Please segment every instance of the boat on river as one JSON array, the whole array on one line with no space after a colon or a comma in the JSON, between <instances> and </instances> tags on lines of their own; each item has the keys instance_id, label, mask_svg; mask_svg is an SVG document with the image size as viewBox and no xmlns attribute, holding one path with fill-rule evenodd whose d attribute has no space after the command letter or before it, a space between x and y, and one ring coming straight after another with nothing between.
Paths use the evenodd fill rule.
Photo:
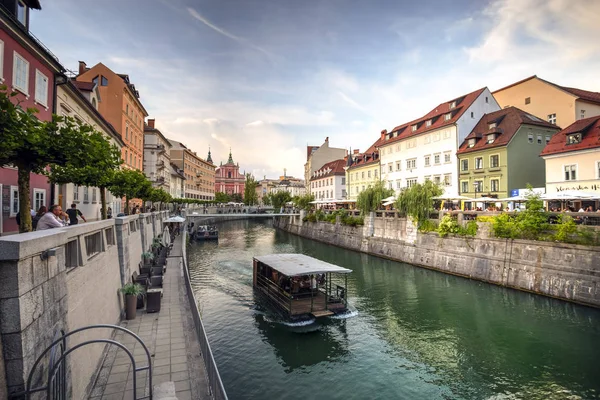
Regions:
<instances>
[{"instance_id":1,"label":"boat on river","mask_svg":"<svg viewBox=\"0 0 600 400\"><path fill-rule=\"evenodd\" d=\"M218 230L215 226L201 225L199 226L198 226L194 233L193 238L196 240L218 240Z\"/></svg>"},{"instance_id":2,"label":"boat on river","mask_svg":"<svg viewBox=\"0 0 600 400\"><path fill-rule=\"evenodd\" d=\"M260 293L264 295L280 314L292 320L324 317L342 313L348 311L347 290L347 277L351 270L310 257L303 254L273 254L253 257L253 286Z\"/></svg>"}]
</instances>

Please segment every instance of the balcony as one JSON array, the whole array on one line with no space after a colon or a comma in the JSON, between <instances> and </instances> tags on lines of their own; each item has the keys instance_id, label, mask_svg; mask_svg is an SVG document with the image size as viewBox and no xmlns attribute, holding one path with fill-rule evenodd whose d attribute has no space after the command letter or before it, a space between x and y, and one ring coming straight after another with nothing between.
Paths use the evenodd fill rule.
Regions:
<instances>
[{"instance_id":1,"label":"balcony","mask_svg":"<svg viewBox=\"0 0 600 400\"><path fill-rule=\"evenodd\" d=\"M165 166L165 162L162 160L161 160L156 163L157 170L158 169L163 169Z\"/></svg>"}]
</instances>

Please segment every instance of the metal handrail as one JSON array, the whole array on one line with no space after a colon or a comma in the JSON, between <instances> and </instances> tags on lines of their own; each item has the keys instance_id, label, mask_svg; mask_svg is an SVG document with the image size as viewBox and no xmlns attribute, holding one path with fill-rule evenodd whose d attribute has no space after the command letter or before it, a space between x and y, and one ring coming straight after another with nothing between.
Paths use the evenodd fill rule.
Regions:
<instances>
[{"instance_id":1,"label":"metal handrail","mask_svg":"<svg viewBox=\"0 0 600 400\"><path fill-rule=\"evenodd\" d=\"M228 398L226 393L211 349L208 340L200 315L198 304L191 286L191 282L188 269L185 250L187 231L184 230L183 234L181 235L183 260L184 264L183 268L185 285L186 285L187 295L198 339L201 347L201 351L208 377L210 390L215 400L227 400Z\"/></svg>"}]
</instances>

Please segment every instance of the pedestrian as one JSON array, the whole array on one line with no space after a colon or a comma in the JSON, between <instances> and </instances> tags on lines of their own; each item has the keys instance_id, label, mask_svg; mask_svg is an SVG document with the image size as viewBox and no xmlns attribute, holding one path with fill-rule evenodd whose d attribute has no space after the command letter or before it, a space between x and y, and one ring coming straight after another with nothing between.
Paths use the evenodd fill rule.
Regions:
<instances>
[{"instance_id":1,"label":"pedestrian","mask_svg":"<svg viewBox=\"0 0 600 400\"><path fill-rule=\"evenodd\" d=\"M51 205L49 212L46 212L40 219L37 224L37 231L45 230L54 228L63 227L64 225L59 218L62 213L62 208L58 205Z\"/></svg>"},{"instance_id":2,"label":"pedestrian","mask_svg":"<svg viewBox=\"0 0 600 400\"><path fill-rule=\"evenodd\" d=\"M81 212L81 211L76 208L76 204L75 203L71 204L71 208L68 210L66 212L69 218L69 225L74 225L78 224L78 216L79 216L85 221L83 222L87 222L87 221Z\"/></svg>"},{"instance_id":3,"label":"pedestrian","mask_svg":"<svg viewBox=\"0 0 600 400\"><path fill-rule=\"evenodd\" d=\"M42 205L36 214L32 219L32 229L36 231L37 225L42 216L47 213L47 207Z\"/></svg>"},{"instance_id":4,"label":"pedestrian","mask_svg":"<svg viewBox=\"0 0 600 400\"><path fill-rule=\"evenodd\" d=\"M109 207L107 209L107 217L108 219L112 218L112 209L113 208Z\"/></svg>"}]
</instances>

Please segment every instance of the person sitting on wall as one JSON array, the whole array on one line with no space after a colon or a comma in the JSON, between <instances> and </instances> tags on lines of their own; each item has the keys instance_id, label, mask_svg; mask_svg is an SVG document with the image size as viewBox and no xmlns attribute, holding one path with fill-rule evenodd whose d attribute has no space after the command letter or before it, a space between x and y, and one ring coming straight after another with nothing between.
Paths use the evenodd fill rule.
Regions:
<instances>
[{"instance_id":1,"label":"person sitting on wall","mask_svg":"<svg viewBox=\"0 0 600 400\"><path fill-rule=\"evenodd\" d=\"M59 218L63 214L62 209L59 205L52 205L49 211L42 216L38 222L37 227L38 231L56 228L63 227L65 226Z\"/></svg>"}]
</instances>

